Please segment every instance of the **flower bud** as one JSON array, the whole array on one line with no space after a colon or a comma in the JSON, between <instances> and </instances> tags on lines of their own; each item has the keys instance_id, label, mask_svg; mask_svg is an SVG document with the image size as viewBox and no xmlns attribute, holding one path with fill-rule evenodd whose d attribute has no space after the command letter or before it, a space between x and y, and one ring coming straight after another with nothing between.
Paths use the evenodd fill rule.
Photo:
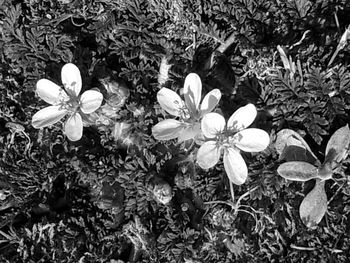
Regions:
<instances>
[{"instance_id":1,"label":"flower bud","mask_svg":"<svg viewBox=\"0 0 350 263\"><path fill-rule=\"evenodd\" d=\"M169 203L172 199L173 195L173 191L170 185L166 182L162 181L154 185L153 192L154 197L156 200L158 202L165 205Z\"/></svg>"}]
</instances>

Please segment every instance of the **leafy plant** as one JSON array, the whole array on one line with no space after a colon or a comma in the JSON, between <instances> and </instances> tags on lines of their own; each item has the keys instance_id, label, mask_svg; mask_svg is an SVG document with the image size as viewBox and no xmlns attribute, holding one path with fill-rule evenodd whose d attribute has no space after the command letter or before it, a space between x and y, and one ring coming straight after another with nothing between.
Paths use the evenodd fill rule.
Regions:
<instances>
[{"instance_id":1,"label":"leafy plant","mask_svg":"<svg viewBox=\"0 0 350 263\"><path fill-rule=\"evenodd\" d=\"M332 81L333 74L339 74L340 72L336 73L336 70L329 69L324 71L318 67L308 67L306 70L301 67L301 61L293 62L291 57L287 58L286 54L282 48L278 47L279 52L286 72L285 74L279 71L275 71L271 78L271 82L277 93L275 104L279 105L281 113L286 121L300 123L304 126L315 141L320 145L322 141L322 136L326 135L329 128L329 124L336 118L342 116L346 107L347 96L333 98L333 91L339 89L342 84ZM344 104L342 106L337 103L340 99ZM288 105L284 102L288 100ZM340 77L344 78L345 76Z\"/></svg>"},{"instance_id":2,"label":"leafy plant","mask_svg":"<svg viewBox=\"0 0 350 263\"><path fill-rule=\"evenodd\" d=\"M349 145L350 145L350 130L347 124L335 132L328 141L325 153L325 161L321 164L309 147L300 135L293 131L288 129L281 130L277 135L276 148L279 153L281 158L288 161L278 167L277 172L287 180L300 181L304 182L312 179L316 179L315 186L306 196L302 202L299 209L300 216L305 225L312 228L321 221L327 209L327 198L325 190L325 181L331 179L334 172L340 168L342 161L346 158Z\"/></svg>"},{"instance_id":3,"label":"leafy plant","mask_svg":"<svg viewBox=\"0 0 350 263\"><path fill-rule=\"evenodd\" d=\"M347 262L349 239L349 185L344 174L348 174L349 158L342 160L338 168L324 166L309 152L322 153L333 130L348 123L350 106L349 46L344 41L347 36L350 8L347 0L283 1L239 0L202 1L198 0L144 0L50 1L28 0L18 1L0 0L0 204L0 262L192 262L291 262L328 261ZM325 180L317 178L307 181L302 185L311 198L301 214L296 208L305 196L301 192L302 186L277 175L276 169L281 163L271 144L259 153L246 151L240 142L249 144L250 149L264 148L278 131L286 127L304 132L303 137L310 146L301 145L296 133L292 137L293 147L281 151L280 160L307 162L327 178L332 170L332 178ZM32 116L43 108L38 96L49 93L41 92L40 88L62 92L67 115L80 114L85 131L77 141L66 140L59 125L37 130L31 124ZM56 83L60 82L62 66L68 63L79 67L83 91L96 87L99 91L99 108L87 115L82 111L80 94L44 85L38 89L36 82L49 79ZM186 134L184 129L168 131L174 139L183 133L191 139L185 141L158 139L154 130L165 120L170 118L186 127L196 127ZM310 208L320 205L318 221L324 210L327 190L329 205L327 219L314 229L305 228L300 219L316 212ZM245 130L228 129L224 118L230 121L231 114L245 105L254 113L242 116L243 123L251 119ZM183 116L169 116L158 98L158 94L181 103ZM217 162L208 170L198 156L203 146L214 145ZM191 131L210 134L205 129L216 126L217 122L221 123L214 137L193 140ZM244 171L244 182L233 189L230 173ZM208 97L210 109L218 113L200 112ZM214 120L199 128L207 116L215 116ZM249 133L251 129L269 132ZM184 84L186 76L193 80ZM224 152L223 163L218 161ZM225 173L227 166L232 169ZM233 155L238 159L229 159Z\"/></svg>"}]
</instances>

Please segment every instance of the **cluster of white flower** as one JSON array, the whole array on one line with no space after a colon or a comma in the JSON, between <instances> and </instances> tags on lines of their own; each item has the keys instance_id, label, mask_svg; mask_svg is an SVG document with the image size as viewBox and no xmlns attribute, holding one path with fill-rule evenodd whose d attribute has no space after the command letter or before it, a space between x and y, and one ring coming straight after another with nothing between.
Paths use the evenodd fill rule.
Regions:
<instances>
[{"instance_id":1,"label":"cluster of white flower","mask_svg":"<svg viewBox=\"0 0 350 263\"><path fill-rule=\"evenodd\" d=\"M217 164L222 153L225 170L231 182L235 184L239 185L245 182L248 174L248 170L244 160L240 154L240 150L248 152L257 152L262 151L269 145L270 139L268 134L263 130L255 128L247 128L254 120L258 112L252 103L240 108L232 114L227 123L222 115L212 112L220 101L221 95L220 90L215 89L208 93L203 99L202 103L200 103L202 94L202 84L199 76L195 73L191 73L185 78L184 89L184 102L178 94L171 90L166 88L162 88L157 95L158 102L163 109L171 115L176 117L176 119L166 119L160 122L153 127L152 132L154 137L159 140L168 140L177 138L180 141L191 139L198 139L204 136L205 141L200 147L197 154L197 162L200 167L204 169L209 169Z\"/></svg>"},{"instance_id":2,"label":"cluster of white flower","mask_svg":"<svg viewBox=\"0 0 350 263\"><path fill-rule=\"evenodd\" d=\"M199 166L204 169L211 168L217 164L222 153L225 170L232 183L239 185L246 181L248 171L245 162L240 154L240 150L248 152L256 152L264 150L269 144L269 136L264 130L253 128L247 128L254 120L257 114L255 106L250 104L240 108L231 116L226 124L224 117L217 113L212 113L222 97L219 89L211 90L202 100L202 85L200 77L196 73L191 73L185 78L184 89L184 100L175 92L167 88L162 88L157 95L157 100L162 108L177 119L166 119L155 125L152 129L153 136L159 140L168 140L177 138L180 142L191 139L205 141L200 147L197 154L197 161ZM36 128L41 128L49 126L61 120L64 116L69 115L64 127L64 132L71 141L81 140L83 129L83 122L82 117L94 112L100 107L104 96L97 90L88 90L79 96L82 86L82 81L79 69L70 62L62 67L61 76L64 89L46 78L38 81L36 90L39 97L51 105L37 112L32 119L32 125Z\"/></svg>"}]
</instances>

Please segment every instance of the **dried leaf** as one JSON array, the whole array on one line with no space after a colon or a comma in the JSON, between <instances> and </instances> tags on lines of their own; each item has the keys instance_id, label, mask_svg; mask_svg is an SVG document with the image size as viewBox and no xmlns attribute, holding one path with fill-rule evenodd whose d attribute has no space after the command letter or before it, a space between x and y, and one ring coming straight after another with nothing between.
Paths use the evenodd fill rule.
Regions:
<instances>
[{"instance_id":1,"label":"dried leaf","mask_svg":"<svg viewBox=\"0 0 350 263\"><path fill-rule=\"evenodd\" d=\"M330 66L336 57L340 50L341 51L345 47L347 43L350 38L350 26L347 28L346 29L341 38L335 52L333 54L328 64L328 68Z\"/></svg>"},{"instance_id":2,"label":"dried leaf","mask_svg":"<svg viewBox=\"0 0 350 263\"><path fill-rule=\"evenodd\" d=\"M319 177L318 176L318 168L313 165L309 163L300 161L293 161L291 162L287 162L280 165L277 170L278 174L284 178L289 180L298 181L305 181Z\"/></svg>"},{"instance_id":3,"label":"dried leaf","mask_svg":"<svg viewBox=\"0 0 350 263\"><path fill-rule=\"evenodd\" d=\"M303 222L307 227L312 228L316 226L322 219L327 209L327 197L324 186L326 181L317 180L315 185L313 189L308 193L302 202L299 209L300 216Z\"/></svg>"},{"instance_id":4,"label":"dried leaf","mask_svg":"<svg viewBox=\"0 0 350 263\"><path fill-rule=\"evenodd\" d=\"M283 49L279 44L277 47L278 52L279 51L281 59L283 63L285 69L287 70L291 70L291 68L288 57L287 56Z\"/></svg>"},{"instance_id":5,"label":"dried leaf","mask_svg":"<svg viewBox=\"0 0 350 263\"><path fill-rule=\"evenodd\" d=\"M334 165L335 163L336 162L340 162L346 158L347 152L349 148L350 140L350 130L348 124L347 125L337 130L331 137L327 144L326 150L325 153L326 158L325 156L326 161L332 161ZM333 164L332 167L334 168Z\"/></svg>"},{"instance_id":6,"label":"dried leaf","mask_svg":"<svg viewBox=\"0 0 350 263\"><path fill-rule=\"evenodd\" d=\"M289 161L304 161L317 166L321 163L319 161L303 138L299 134L292 130L288 129L283 129L277 133L277 138L275 144L276 150L280 156L280 160L283 159Z\"/></svg>"}]
</instances>

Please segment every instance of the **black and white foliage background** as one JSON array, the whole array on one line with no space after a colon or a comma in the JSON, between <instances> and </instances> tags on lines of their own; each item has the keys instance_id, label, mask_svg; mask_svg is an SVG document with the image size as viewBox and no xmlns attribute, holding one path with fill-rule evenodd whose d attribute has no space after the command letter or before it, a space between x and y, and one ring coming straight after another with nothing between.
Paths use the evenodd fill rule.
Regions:
<instances>
[{"instance_id":1,"label":"black and white foliage background","mask_svg":"<svg viewBox=\"0 0 350 263\"><path fill-rule=\"evenodd\" d=\"M260 262L348 262L350 255L350 210L349 157L343 161L340 168L325 185L329 208L317 227L307 228L299 217L299 206L304 197L314 186L315 180L298 183L285 180L276 172L281 162L274 145L277 133L284 128L292 129L302 136L319 160L323 160L327 142L334 132L349 123L350 103L349 36L344 35L350 23L350 2L346 0L216 0L212 1L106 0L41 0L0 0L0 92L0 262ZM218 109L227 118L238 108L251 102L260 110L253 125L270 133L271 144L266 150L257 154L242 154L250 169L246 184L234 187L236 207L232 202L229 184L222 162L210 170L200 170L195 159L196 146L172 141L155 141L150 129L165 116L156 99L157 92L164 86L180 93L185 77L192 71L202 78L204 94L217 87L223 95ZM82 75L84 89L98 88L111 107L104 107L106 120L84 128L83 139L72 143L63 135L61 123L39 130L31 126L32 115L46 105L35 93L36 82L44 77L60 84L60 71L63 65L70 62L78 66ZM154 193L158 187L169 187L174 195L171 202L165 205L156 200ZM283 60L277 46L283 49L286 55ZM124 102L120 90L128 90Z\"/></svg>"}]
</instances>

